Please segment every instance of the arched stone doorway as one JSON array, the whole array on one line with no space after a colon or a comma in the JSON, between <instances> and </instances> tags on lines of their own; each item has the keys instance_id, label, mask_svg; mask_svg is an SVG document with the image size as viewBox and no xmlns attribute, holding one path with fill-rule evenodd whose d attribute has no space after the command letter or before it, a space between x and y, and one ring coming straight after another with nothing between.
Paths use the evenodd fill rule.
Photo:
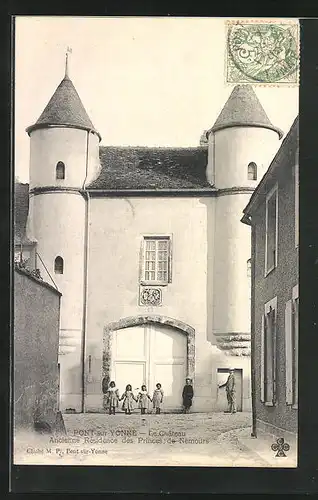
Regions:
<instances>
[{"instance_id":1,"label":"arched stone doorway","mask_svg":"<svg viewBox=\"0 0 318 500\"><path fill-rule=\"evenodd\" d=\"M126 384L131 383L136 391L144 382L147 386L149 391L153 391L157 382L161 382L165 395L165 409L177 410L181 405L181 392L185 376L193 378L195 369L195 330L190 326L180 321L165 316L153 315L143 315L124 318L116 322L110 323L104 329L103 344L103 376L109 382L111 378L115 379L120 391L124 390Z\"/></svg>"}]
</instances>

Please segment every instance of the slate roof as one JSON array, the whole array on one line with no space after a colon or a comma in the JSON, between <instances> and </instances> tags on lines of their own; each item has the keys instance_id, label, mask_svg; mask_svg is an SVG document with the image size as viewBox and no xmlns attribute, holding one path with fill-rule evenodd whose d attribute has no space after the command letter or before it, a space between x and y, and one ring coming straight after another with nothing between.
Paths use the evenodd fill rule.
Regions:
<instances>
[{"instance_id":1,"label":"slate roof","mask_svg":"<svg viewBox=\"0 0 318 500\"><path fill-rule=\"evenodd\" d=\"M216 191L206 180L207 147L177 148L137 147L122 147L108 146L100 148L101 171L99 177L87 188L92 192L96 190L140 190L146 189L154 191L162 189L175 190L179 191L196 189L208 191ZM14 223L15 243L20 243L21 239L25 243L30 242L25 236L29 204L29 184L15 183L14 214Z\"/></svg>"},{"instance_id":2,"label":"slate roof","mask_svg":"<svg viewBox=\"0 0 318 500\"><path fill-rule=\"evenodd\" d=\"M15 183L14 198L14 240L15 244L24 243L30 243L30 240L26 236L26 227L29 205L29 184L19 183Z\"/></svg>"},{"instance_id":3,"label":"slate roof","mask_svg":"<svg viewBox=\"0 0 318 500\"><path fill-rule=\"evenodd\" d=\"M100 148L101 171L98 178L87 187L91 190L116 190L171 189L175 190L192 189L212 189L206 179L207 153L207 147L177 148L139 147L119 147L109 146Z\"/></svg>"},{"instance_id":4,"label":"slate roof","mask_svg":"<svg viewBox=\"0 0 318 500\"><path fill-rule=\"evenodd\" d=\"M283 136L283 132L272 124L262 106L251 85L236 85L229 97L216 121L210 131L216 132L215 131L229 127L236 126L255 126L267 128L277 132L280 138Z\"/></svg>"},{"instance_id":5,"label":"slate roof","mask_svg":"<svg viewBox=\"0 0 318 500\"><path fill-rule=\"evenodd\" d=\"M70 78L66 75L57 88L44 110L35 124L28 127L26 130L29 134L33 130L51 125L67 125L88 130L93 130L99 135L91 121Z\"/></svg>"}]
</instances>

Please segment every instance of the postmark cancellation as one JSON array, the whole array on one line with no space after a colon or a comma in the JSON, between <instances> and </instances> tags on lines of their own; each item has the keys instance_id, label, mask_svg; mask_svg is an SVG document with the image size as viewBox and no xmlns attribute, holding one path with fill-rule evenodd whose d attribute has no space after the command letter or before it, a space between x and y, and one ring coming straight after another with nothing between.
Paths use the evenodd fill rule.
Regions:
<instances>
[{"instance_id":1,"label":"postmark cancellation","mask_svg":"<svg viewBox=\"0 0 318 500\"><path fill-rule=\"evenodd\" d=\"M226 83L231 84L246 84L278 86L294 86L299 84L299 25L297 20L290 21L286 20L243 20L239 21L226 21L226 65L225 69Z\"/></svg>"}]
</instances>

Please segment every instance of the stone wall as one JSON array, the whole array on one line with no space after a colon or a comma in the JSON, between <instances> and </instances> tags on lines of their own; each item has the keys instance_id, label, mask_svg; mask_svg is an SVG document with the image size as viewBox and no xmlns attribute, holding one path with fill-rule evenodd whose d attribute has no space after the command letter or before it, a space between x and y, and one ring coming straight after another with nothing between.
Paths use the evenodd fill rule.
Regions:
<instances>
[{"instance_id":1,"label":"stone wall","mask_svg":"<svg viewBox=\"0 0 318 500\"><path fill-rule=\"evenodd\" d=\"M46 422L53 429L55 425L59 402L58 347L59 334L60 293L48 284L33 276L25 270L16 268L14 272L14 341L13 345L14 353L13 359L14 367L13 393L14 423L15 429L23 427L28 428L33 427L35 423L41 423Z\"/></svg>"}]
</instances>

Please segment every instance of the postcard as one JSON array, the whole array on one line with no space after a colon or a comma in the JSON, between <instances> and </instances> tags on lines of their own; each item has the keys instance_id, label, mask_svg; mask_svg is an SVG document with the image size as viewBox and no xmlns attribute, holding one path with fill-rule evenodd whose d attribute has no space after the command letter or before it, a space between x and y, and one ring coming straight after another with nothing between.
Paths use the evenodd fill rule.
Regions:
<instances>
[{"instance_id":1,"label":"postcard","mask_svg":"<svg viewBox=\"0 0 318 500\"><path fill-rule=\"evenodd\" d=\"M298 19L149 17L15 17L14 110L14 263L14 293L12 407L12 458L15 465L56 465L248 467L297 468L298 386L298 150L299 28Z\"/></svg>"}]
</instances>

